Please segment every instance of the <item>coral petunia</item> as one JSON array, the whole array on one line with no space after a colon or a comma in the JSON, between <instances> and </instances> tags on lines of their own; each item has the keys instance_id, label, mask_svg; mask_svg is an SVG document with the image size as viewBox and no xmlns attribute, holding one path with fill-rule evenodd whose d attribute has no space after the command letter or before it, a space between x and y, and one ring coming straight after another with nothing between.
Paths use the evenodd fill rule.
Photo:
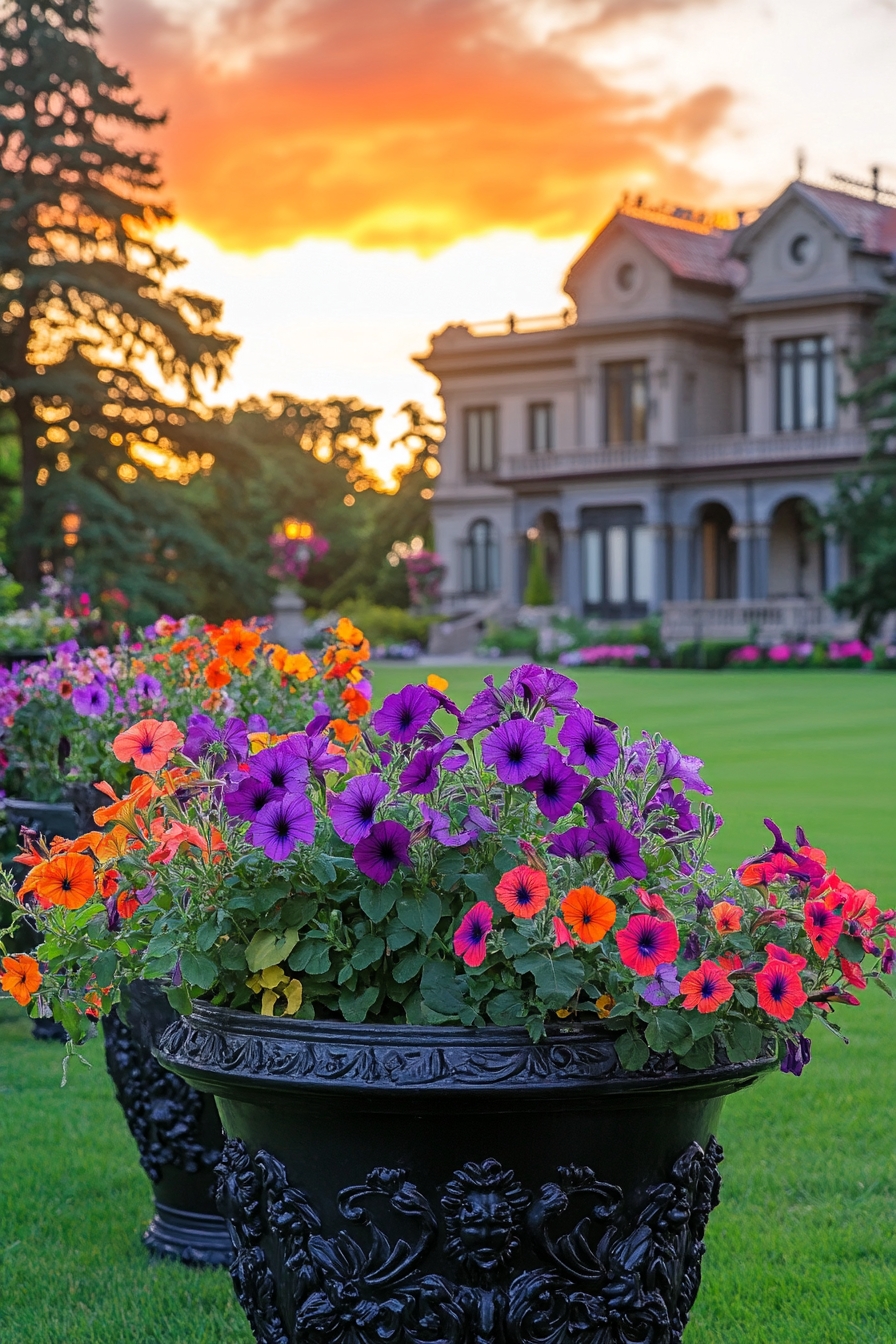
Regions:
<instances>
[{"instance_id":1,"label":"coral petunia","mask_svg":"<svg viewBox=\"0 0 896 1344\"><path fill-rule=\"evenodd\" d=\"M78 853L67 853L56 856L40 869L35 889L40 902L75 910L80 908L94 895L96 888L94 864L87 855Z\"/></svg>"},{"instance_id":2,"label":"coral petunia","mask_svg":"<svg viewBox=\"0 0 896 1344\"><path fill-rule=\"evenodd\" d=\"M118 734L112 744L113 753L120 762L131 761L140 770L154 774L167 764L171 752L185 741L181 732L173 721L167 720L143 719L128 729Z\"/></svg>"},{"instance_id":3,"label":"coral petunia","mask_svg":"<svg viewBox=\"0 0 896 1344\"><path fill-rule=\"evenodd\" d=\"M566 922L582 942L588 944L599 942L614 925L617 914L617 908L614 902L588 885L570 891L561 902L561 909Z\"/></svg>"},{"instance_id":4,"label":"coral petunia","mask_svg":"<svg viewBox=\"0 0 896 1344\"><path fill-rule=\"evenodd\" d=\"M532 917L541 911L546 904L549 896L549 884L545 874L526 865L521 865L507 872L500 880L495 891L498 900L513 916L527 918Z\"/></svg>"},{"instance_id":5,"label":"coral petunia","mask_svg":"<svg viewBox=\"0 0 896 1344\"><path fill-rule=\"evenodd\" d=\"M775 960L770 960L764 968L755 976L759 1007L771 1016L783 1021L788 1021L793 1017L795 1010L807 1002L807 996L795 966L788 962Z\"/></svg>"},{"instance_id":6,"label":"coral petunia","mask_svg":"<svg viewBox=\"0 0 896 1344\"><path fill-rule=\"evenodd\" d=\"M256 650L261 641L261 636L256 632L249 630L238 621L227 621L222 633L215 643L216 650L220 658L226 659L242 670L246 670L254 659Z\"/></svg>"},{"instance_id":7,"label":"coral petunia","mask_svg":"<svg viewBox=\"0 0 896 1344\"><path fill-rule=\"evenodd\" d=\"M712 905L711 912L716 926L717 932L721 934L740 931L741 926L741 920L744 912L742 907L730 902L722 901Z\"/></svg>"},{"instance_id":8,"label":"coral petunia","mask_svg":"<svg viewBox=\"0 0 896 1344\"><path fill-rule=\"evenodd\" d=\"M765 950L768 960L782 961L791 964L799 972L807 967L807 959L773 943L767 943Z\"/></svg>"},{"instance_id":9,"label":"coral petunia","mask_svg":"<svg viewBox=\"0 0 896 1344\"><path fill-rule=\"evenodd\" d=\"M705 961L696 969L687 973L682 979L680 989L684 996L683 1007L703 1013L713 1012L733 996L734 990L728 978L726 971L712 961Z\"/></svg>"},{"instance_id":10,"label":"coral petunia","mask_svg":"<svg viewBox=\"0 0 896 1344\"><path fill-rule=\"evenodd\" d=\"M225 660L221 658L215 658L204 668L204 676L207 684L212 690L216 690L228 684L233 678Z\"/></svg>"},{"instance_id":11,"label":"coral petunia","mask_svg":"<svg viewBox=\"0 0 896 1344\"><path fill-rule=\"evenodd\" d=\"M675 961L680 945L680 939L675 923L648 915L636 914L631 917L627 925L615 934L622 962L641 976L652 976L658 964Z\"/></svg>"},{"instance_id":12,"label":"coral petunia","mask_svg":"<svg viewBox=\"0 0 896 1344\"><path fill-rule=\"evenodd\" d=\"M0 987L22 1006L27 1005L42 983L42 977L37 960L26 954L18 954L3 958L2 962L3 972L0 976Z\"/></svg>"},{"instance_id":13,"label":"coral petunia","mask_svg":"<svg viewBox=\"0 0 896 1344\"><path fill-rule=\"evenodd\" d=\"M829 909L823 901L807 901L804 907L804 927L816 952L823 960L828 957L843 930L844 920L842 916Z\"/></svg>"},{"instance_id":14,"label":"coral petunia","mask_svg":"<svg viewBox=\"0 0 896 1344\"><path fill-rule=\"evenodd\" d=\"M842 974L845 981L854 987L859 989L863 989L867 988L867 981L862 972L860 964L841 957L839 959Z\"/></svg>"},{"instance_id":15,"label":"coral petunia","mask_svg":"<svg viewBox=\"0 0 896 1344\"><path fill-rule=\"evenodd\" d=\"M486 901L479 901L466 913L454 935L453 942L454 951L468 966L477 967L482 964L486 954L486 939L493 926L492 909Z\"/></svg>"}]
</instances>

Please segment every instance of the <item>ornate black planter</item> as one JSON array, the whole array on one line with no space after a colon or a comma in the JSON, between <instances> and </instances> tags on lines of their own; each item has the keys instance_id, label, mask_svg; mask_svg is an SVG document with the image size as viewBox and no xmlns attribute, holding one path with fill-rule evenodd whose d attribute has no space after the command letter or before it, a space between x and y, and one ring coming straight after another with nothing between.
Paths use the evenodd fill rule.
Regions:
<instances>
[{"instance_id":1,"label":"ornate black planter","mask_svg":"<svg viewBox=\"0 0 896 1344\"><path fill-rule=\"evenodd\" d=\"M232 1272L236 1292L260 1344L678 1344L698 1290L706 1220L718 1200L720 1148L713 1136L725 1095L746 1086L775 1062L771 1057L740 1065L721 1064L701 1073L679 1070L673 1056L652 1059L648 1073L623 1074L609 1033L599 1025L550 1028L547 1040L534 1046L523 1030L434 1028L291 1021L197 1005L191 1017L173 1023L161 1040L158 1057L192 1084L215 1093L228 1139L218 1171L218 1200L237 1246Z\"/></svg>"},{"instance_id":2,"label":"ornate black planter","mask_svg":"<svg viewBox=\"0 0 896 1344\"><path fill-rule=\"evenodd\" d=\"M217 1213L214 1196L214 1168L221 1158L224 1138L214 1101L159 1065L152 1054L151 1043L174 1018L162 991L146 983L133 986L125 1020L114 1010L103 1022L107 1067L124 1114L139 1151L140 1162L152 1184L155 1214L142 1239L153 1254L195 1265L229 1265L233 1247L223 1218Z\"/></svg>"}]
</instances>

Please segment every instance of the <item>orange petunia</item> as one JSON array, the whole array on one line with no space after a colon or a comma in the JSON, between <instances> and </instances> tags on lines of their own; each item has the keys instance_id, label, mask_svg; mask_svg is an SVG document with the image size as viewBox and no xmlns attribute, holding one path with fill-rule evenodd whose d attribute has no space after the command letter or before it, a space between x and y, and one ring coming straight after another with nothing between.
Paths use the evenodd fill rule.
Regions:
<instances>
[{"instance_id":1,"label":"orange petunia","mask_svg":"<svg viewBox=\"0 0 896 1344\"><path fill-rule=\"evenodd\" d=\"M155 783L149 775L140 775L133 778L131 790L124 797L119 799L111 785L104 781L93 784L95 788L113 800L111 804L98 808L94 812L94 820L97 825L105 825L110 821L122 820L127 824L133 825L134 811L145 807L159 792Z\"/></svg>"},{"instance_id":2,"label":"orange petunia","mask_svg":"<svg viewBox=\"0 0 896 1344\"><path fill-rule=\"evenodd\" d=\"M261 642L261 637L258 633L247 628L240 621L227 621L215 643L216 650L220 658L225 658L241 670L246 670L255 658L256 650Z\"/></svg>"},{"instance_id":3,"label":"orange petunia","mask_svg":"<svg viewBox=\"0 0 896 1344\"><path fill-rule=\"evenodd\" d=\"M744 911L739 905L726 901L721 901L712 906L711 911L718 933L722 934L736 932L741 929L741 921Z\"/></svg>"},{"instance_id":4,"label":"orange petunia","mask_svg":"<svg viewBox=\"0 0 896 1344\"><path fill-rule=\"evenodd\" d=\"M338 742L348 746L355 742L360 736L361 730L359 725L351 723L341 717L329 721L328 728L332 730Z\"/></svg>"},{"instance_id":5,"label":"orange petunia","mask_svg":"<svg viewBox=\"0 0 896 1344\"><path fill-rule=\"evenodd\" d=\"M313 662L305 652L288 654L283 662L282 670L285 675L294 676L299 682L305 682L314 678L317 674L317 670Z\"/></svg>"},{"instance_id":6,"label":"orange petunia","mask_svg":"<svg viewBox=\"0 0 896 1344\"><path fill-rule=\"evenodd\" d=\"M135 895L130 892L119 894L116 904L117 912L123 918L130 918L139 907L140 903Z\"/></svg>"},{"instance_id":7,"label":"orange petunia","mask_svg":"<svg viewBox=\"0 0 896 1344\"><path fill-rule=\"evenodd\" d=\"M766 879L763 863L753 863L745 866L738 871L738 878L741 884L747 887L753 887L763 885Z\"/></svg>"},{"instance_id":8,"label":"orange petunia","mask_svg":"<svg viewBox=\"0 0 896 1344\"><path fill-rule=\"evenodd\" d=\"M97 858L100 863L110 859L122 857L129 848L134 848L138 843L123 825L116 824L111 831L101 836L97 842L92 847Z\"/></svg>"},{"instance_id":9,"label":"orange petunia","mask_svg":"<svg viewBox=\"0 0 896 1344\"><path fill-rule=\"evenodd\" d=\"M175 723L169 720L161 721L150 718L142 720L116 736L112 745L114 754L119 761L132 761L139 770L154 773L166 765L171 752L183 743L183 735Z\"/></svg>"},{"instance_id":10,"label":"orange petunia","mask_svg":"<svg viewBox=\"0 0 896 1344\"><path fill-rule=\"evenodd\" d=\"M224 659L219 657L212 660L205 668L204 675L207 685L213 690L219 689L232 680L232 675Z\"/></svg>"},{"instance_id":11,"label":"orange petunia","mask_svg":"<svg viewBox=\"0 0 896 1344\"><path fill-rule=\"evenodd\" d=\"M33 870L38 875L35 888L39 901L74 910L82 907L95 893L96 887L94 863L86 854L68 853L54 857L39 869Z\"/></svg>"},{"instance_id":12,"label":"orange petunia","mask_svg":"<svg viewBox=\"0 0 896 1344\"><path fill-rule=\"evenodd\" d=\"M565 921L583 943L592 944L600 941L613 926L616 920L617 908L614 902L588 885L570 891L561 902L561 908Z\"/></svg>"},{"instance_id":13,"label":"orange petunia","mask_svg":"<svg viewBox=\"0 0 896 1344\"><path fill-rule=\"evenodd\" d=\"M347 706L350 719L355 720L364 717L369 711L371 707L371 700L355 687L349 684L342 692L340 697Z\"/></svg>"},{"instance_id":14,"label":"orange petunia","mask_svg":"<svg viewBox=\"0 0 896 1344\"><path fill-rule=\"evenodd\" d=\"M439 692L445 692L449 686L449 682L442 677L436 674L428 674L426 681L427 686Z\"/></svg>"},{"instance_id":15,"label":"orange petunia","mask_svg":"<svg viewBox=\"0 0 896 1344\"><path fill-rule=\"evenodd\" d=\"M359 645L364 639L363 632L359 629L346 617L341 617L335 628L331 628L337 639L346 644L353 645Z\"/></svg>"},{"instance_id":16,"label":"orange petunia","mask_svg":"<svg viewBox=\"0 0 896 1344\"><path fill-rule=\"evenodd\" d=\"M29 1003L32 996L39 988L42 982L42 977L37 960L26 954L13 955L2 959L3 973L0 977L0 988L14 998L23 1007Z\"/></svg>"}]
</instances>

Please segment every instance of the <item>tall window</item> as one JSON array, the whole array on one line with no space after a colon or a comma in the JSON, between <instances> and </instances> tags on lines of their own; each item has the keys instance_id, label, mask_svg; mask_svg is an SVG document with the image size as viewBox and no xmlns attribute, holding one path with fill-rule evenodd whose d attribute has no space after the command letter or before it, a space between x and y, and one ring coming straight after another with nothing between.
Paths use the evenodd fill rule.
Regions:
<instances>
[{"instance_id":1,"label":"tall window","mask_svg":"<svg viewBox=\"0 0 896 1344\"><path fill-rule=\"evenodd\" d=\"M645 360L604 364L604 439L607 444L645 443L647 439L647 416L648 410L647 365Z\"/></svg>"},{"instance_id":2,"label":"tall window","mask_svg":"<svg viewBox=\"0 0 896 1344\"><path fill-rule=\"evenodd\" d=\"M471 524L467 540L462 547L462 573L463 591L468 594L485 594L497 591L499 585L498 568L498 549L494 537L492 525L488 519L478 519Z\"/></svg>"},{"instance_id":3,"label":"tall window","mask_svg":"<svg viewBox=\"0 0 896 1344\"><path fill-rule=\"evenodd\" d=\"M638 506L583 509L581 517L581 547L584 608L588 613L614 618L643 615L652 599L653 589L653 529L643 524L643 510Z\"/></svg>"},{"instance_id":4,"label":"tall window","mask_svg":"<svg viewBox=\"0 0 896 1344\"><path fill-rule=\"evenodd\" d=\"M469 475L491 475L497 470L498 445L498 411L496 406L467 408L464 413L466 470Z\"/></svg>"},{"instance_id":5,"label":"tall window","mask_svg":"<svg viewBox=\"0 0 896 1344\"><path fill-rule=\"evenodd\" d=\"M554 433L554 406L552 402L530 403L528 410L529 414L529 450L533 453L548 453L553 451L555 446Z\"/></svg>"},{"instance_id":6,"label":"tall window","mask_svg":"<svg viewBox=\"0 0 896 1344\"><path fill-rule=\"evenodd\" d=\"M777 427L779 431L805 430L834 427L836 423L836 386L833 341L827 336L783 340L776 342L777 397Z\"/></svg>"}]
</instances>

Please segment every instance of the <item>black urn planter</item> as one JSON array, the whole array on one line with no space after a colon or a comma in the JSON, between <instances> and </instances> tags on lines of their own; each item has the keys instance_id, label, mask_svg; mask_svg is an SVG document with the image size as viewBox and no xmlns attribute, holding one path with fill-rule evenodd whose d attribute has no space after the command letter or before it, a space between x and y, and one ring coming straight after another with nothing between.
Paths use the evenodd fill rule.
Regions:
<instances>
[{"instance_id":1,"label":"black urn planter","mask_svg":"<svg viewBox=\"0 0 896 1344\"><path fill-rule=\"evenodd\" d=\"M214 1170L222 1155L224 1137L214 1101L159 1065L152 1053L151 1042L165 1030L175 1016L158 986L142 983L133 985L124 1015L114 1010L103 1022L107 1068L153 1191L154 1216L142 1239L152 1254L194 1265L229 1265L232 1258L232 1243L224 1220L217 1212L214 1194Z\"/></svg>"},{"instance_id":2,"label":"black urn planter","mask_svg":"<svg viewBox=\"0 0 896 1344\"><path fill-rule=\"evenodd\" d=\"M370 1025L273 1019L197 1004L191 1016L173 1023L161 1039L157 1057L196 1087L214 1092L228 1138L218 1173L218 1206L229 1222L237 1253L230 1273L258 1344L630 1344L678 1344L698 1291L705 1224L718 1199L720 1150L714 1134L725 1095L748 1085L776 1062L771 1056L744 1064L723 1063L699 1073L679 1069L673 1056L652 1059L647 1073L628 1075L619 1068L611 1034L599 1024L550 1027L545 1041L533 1046L524 1030Z\"/></svg>"}]
</instances>

